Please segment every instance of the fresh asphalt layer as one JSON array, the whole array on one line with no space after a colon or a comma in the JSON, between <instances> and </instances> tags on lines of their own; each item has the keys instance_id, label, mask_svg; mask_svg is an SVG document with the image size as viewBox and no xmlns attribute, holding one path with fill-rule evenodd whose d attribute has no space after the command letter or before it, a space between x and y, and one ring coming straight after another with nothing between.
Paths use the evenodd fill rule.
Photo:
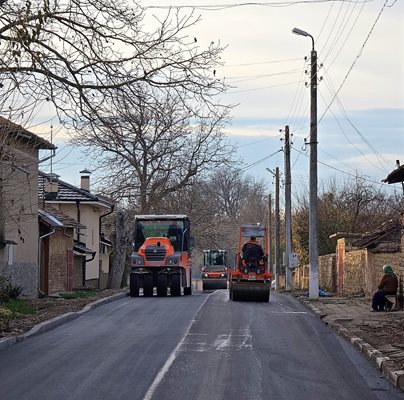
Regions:
<instances>
[{"instance_id":1,"label":"fresh asphalt layer","mask_svg":"<svg viewBox=\"0 0 404 400\"><path fill-rule=\"evenodd\" d=\"M340 399L393 400L404 399L404 394L380 376L380 372L348 343L337 335L300 302L288 295L272 294L269 303L229 302L226 290L207 293L197 292L194 296L158 298L122 298L96 308L65 324L5 349L0 354L0 400L22 399L104 399L157 400L184 399L213 400L217 399L246 400L265 399L284 400Z\"/></svg>"}]
</instances>

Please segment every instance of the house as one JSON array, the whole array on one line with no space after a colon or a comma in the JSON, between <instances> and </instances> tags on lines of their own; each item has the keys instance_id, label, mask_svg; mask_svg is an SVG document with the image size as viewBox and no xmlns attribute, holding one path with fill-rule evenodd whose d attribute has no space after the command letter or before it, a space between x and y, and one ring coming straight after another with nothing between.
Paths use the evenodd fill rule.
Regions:
<instances>
[{"instance_id":1,"label":"house","mask_svg":"<svg viewBox=\"0 0 404 400\"><path fill-rule=\"evenodd\" d=\"M44 203L38 211L40 256L39 261L40 278L39 287L40 293L46 295L57 292L66 291L71 291L73 288L73 256L75 231L79 229L85 229L86 227L62 212Z\"/></svg>"},{"instance_id":2,"label":"house","mask_svg":"<svg viewBox=\"0 0 404 400\"><path fill-rule=\"evenodd\" d=\"M113 212L114 205L111 201L90 192L90 172L84 169L81 173L81 188L76 187L59 179L59 175L39 172L38 183L38 197L47 206L51 206L58 211L69 217L81 226L74 226L73 249L71 271L67 261L66 268L67 274L65 284L65 288L105 288L109 272L109 256L112 250L111 243L103 236L101 228L103 219ZM49 270L54 269L55 265L49 264ZM54 256L49 254L50 259ZM61 280L65 279L64 275Z\"/></svg>"},{"instance_id":3,"label":"house","mask_svg":"<svg viewBox=\"0 0 404 400\"><path fill-rule=\"evenodd\" d=\"M351 241L350 247L345 246L344 252L337 253L337 264L342 265L343 270L342 274L343 278L338 288L340 292L347 293L363 293L369 296L375 292L380 281L383 275L383 265L390 264L397 275L404 278L404 239L403 222L390 220L383 224L373 231L366 233ZM346 241L345 237L337 240L337 246Z\"/></svg>"},{"instance_id":4,"label":"house","mask_svg":"<svg viewBox=\"0 0 404 400\"><path fill-rule=\"evenodd\" d=\"M39 254L38 239L39 235L38 218L38 198L37 194L38 164L53 156L56 149L54 145L20 126L0 116L0 265L0 275L10 278L12 285L23 287L22 296L37 297L39 285ZM40 160L39 156L43 151L52 152Z\"/></svg>"},{"instance_id":5,"label":"house","mask_svg":"<svg viewBox=\"0 0 404 400\"><path fill-rule=\"evenodd\" d=\"M352 233L334 233L330 238L336 240L336 250L334 254L323 255L318 257L318 266L319 286L331 292L336 292L346 294L364 294L369 297L376 291L383 274L383 265L390 264L398 277L404 280L404 215L401 221L389 221L383 224L373 231L362 234ZM294 286L298 288L308 288L309 266L299 266L295 273Z\"/></svg>"}]
</instances>

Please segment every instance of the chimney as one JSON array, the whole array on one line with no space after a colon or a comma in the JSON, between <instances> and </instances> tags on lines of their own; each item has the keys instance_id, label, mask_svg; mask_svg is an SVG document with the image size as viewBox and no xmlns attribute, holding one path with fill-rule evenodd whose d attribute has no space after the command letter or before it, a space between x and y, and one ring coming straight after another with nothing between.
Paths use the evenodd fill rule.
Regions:
<instances>
[{"instance_id":1,"label":"chimney","mask_svg":"<svg viewBox=\"0 0 404 400\"><path fill-rule=\"evenodd\" d=\"M81 177L81 189L86 191L89 192L90 192L90 178L91 172L86 169L80 171Z\"/></svg>"},{"instance_id":2,"label":"chimney","mask_svg":"<svg viewBox=\"0 0 404 400\"><path fill-rule=\"evenodd\" d=\"M57 197L58 191L58 183L59 175L58 175L54 173L49 173L46 178L46 182L44 184L44 189L45 199L49 200L54 199Z\"/></svg>"}]
</instances>

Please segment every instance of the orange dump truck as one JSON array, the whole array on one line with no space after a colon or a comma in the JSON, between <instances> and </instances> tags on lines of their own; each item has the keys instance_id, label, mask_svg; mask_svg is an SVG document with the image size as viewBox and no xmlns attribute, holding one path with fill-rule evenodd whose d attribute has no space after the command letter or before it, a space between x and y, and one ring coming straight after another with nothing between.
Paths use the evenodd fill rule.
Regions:
<instances>
[{"instance_id":1,"label":"orange dump truck","mask_svg":"<svg viewBox=\"0 0 404 400\"><path fill-rule=\"evenodd\" d=\"M190 251L191 242L190 229L190 219L185 215L137 215L135 219L133 249L131 256L130 287L130 296L137 298L143 289L143 295L147 297L153 296L154 292L159 296L165 296L169 293L173 296L187 295L191 295L192 291Z\"/></svg>"}]
</instances>

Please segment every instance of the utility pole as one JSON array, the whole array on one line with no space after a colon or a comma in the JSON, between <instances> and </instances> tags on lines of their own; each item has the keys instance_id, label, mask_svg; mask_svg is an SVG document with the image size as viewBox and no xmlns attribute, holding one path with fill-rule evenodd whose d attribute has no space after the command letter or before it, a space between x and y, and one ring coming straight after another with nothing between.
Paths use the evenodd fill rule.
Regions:
<instances>
[{"instance_id":1,"label":"utility pole","mask_svg":"<svg viewBox=\"0 0 404 400\"><path fill-rule=\"evenodd\" d=\"M291 225L291 179L290 156L290 145L289 126L285 126L285 145L284 149L285 159L285 282L286 290L293 290L292 272L290 263L292 250Z\"/></svg>"},{"instance_id":2,"label":"utility pole","mask_svg":"<svg viewBox=\"0 0 404 400\"><path fill-rule=\"evenodd\" d=\"M268 199L268 268L269 272L273 272L272 248L272 203L271 194L269 194Z\"/></svg>"},{"instance_id":3,"label":"utility pole","mask_svg":"<svg viewBox=\"0 0 404 400\"><path fill-rule=\"evenodd\" d=\"M280 253L280 211L279 202L280 204L279 195L279 167L276 167L274 174L269 168L265 168L275 177L275 187L276 185L275 194L275 257L274 255L275 261L275 277L276 289L279 289L279 278L281 270Z\"/></svg>"},{"instance_id":4,"label":"utility pole","mask_svg":"<svg viewBox=\"0 0 404 400\"><path fill-rule=\"evenodd\" d=\"M310 205L309 236L309 261L310 265L309 276L309 299L318 299L319 295L318 266L318 223L318 208L317 189L318 185L317 178L317 53L314 48L314 40L312 37L311 66L311 80L310 91L311 95L310 134L310 197L309 201Z\"/></svg>"},{"instance_id":5,"label":"utility pole","mask_svg":"<svg viewBox=\"0 0 404 400\"><path fill-rule=\"evenodd\" d=\"M276 167L275 174L276 195L275 202L275 263L276 285L276 289L279 289L279 279L281 270L280 259L280 224L279 191L279 169L280 168Z\"/></svg>"},{"instance_id":6,"label":"utility pole","mask_svg":"<svg viewBox=\"0 0 404 400\"><path fill-rule=\"evenodd\" d=\"M300 36L310 37L312 42L311 59L311 71L310 94L310 144L310 176L309 217L309 299L315 300L319 298L318 269L318 229L317 225L318 219L317 180L317 53L315 49L314 40L313 36L305 31L298 28L293 28L292 32Z\"/></svg>"}]
</instances>

